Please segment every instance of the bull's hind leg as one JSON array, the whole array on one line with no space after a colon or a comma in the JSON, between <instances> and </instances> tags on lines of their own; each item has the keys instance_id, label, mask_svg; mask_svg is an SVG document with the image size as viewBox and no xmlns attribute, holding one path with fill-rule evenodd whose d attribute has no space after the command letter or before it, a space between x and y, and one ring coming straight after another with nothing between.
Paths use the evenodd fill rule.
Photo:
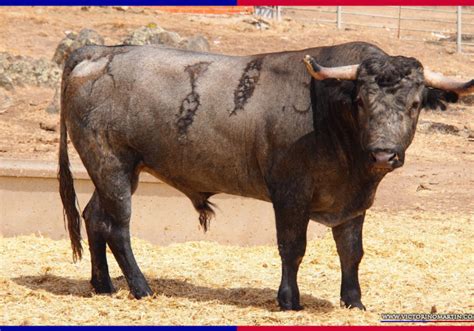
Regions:
<instances>
[{"instance_id":1,"label":"bull's hind leg","mask_svg":"<svg viewBox=\"0 0 474 331\"><path fill-rule=\"evenodd\" d=\"M110 278L106 255L106 242L103 231L108 227L105 222L106 218L100 204L97 192L95 191L91 199L83 212L83 216L85 220L91 258L91 274L92 272L91 283L96 293L111 293L115 291Z\"/></svg>"},{"instance_id":2,"label":"bull's hind leg","mask_svg":"<svg viewBox=\"0 0 474 331\"><path fill-rule=\"evenodd\" d=\"M125 277L129 286L130 290L134 297L138 299L153 294L137 264L131 248L130 231L131 203L131 191L130 174L115 172L110 173L102 183L103 187L99 190L99 196L105 215L108 225L105 238Z\"/></svg>"},{"instance_id":3,"label":"bull's hind leg","mask_svg":"<svg viewBox=\"0 0 474 331\"><path fill-rule=\"evenodd\" d=\"M96 188L95 212L100 219L92 230L92 238L97 239L95 243L93 259L96 258L96 266L105 260L103 253L103 243L100 238L105 239L118 263L135 298L139 298L153 294L137 264L131 248L130 233L131 201L132 194L137 185L138 177L137 167L138 162L133 153L112 151L105 141L101 141L101 145L94 143L88 145L94 150L85 157L81 157L93 181ZM99 272L104 272L106 264L102 263ZM96 275L96 279L103 282L105 277Z\"/></svg>"}]
</instances>

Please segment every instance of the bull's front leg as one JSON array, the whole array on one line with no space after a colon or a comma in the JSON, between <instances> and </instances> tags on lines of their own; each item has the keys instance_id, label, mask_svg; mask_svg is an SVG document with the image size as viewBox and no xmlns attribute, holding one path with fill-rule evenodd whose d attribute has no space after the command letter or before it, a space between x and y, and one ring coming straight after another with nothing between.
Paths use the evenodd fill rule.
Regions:
<instances>
[{"instance_id":1,"label":"bull's front leg","mask_svg":"<svg viewBox=\"0 0 474 331\"><path fill-rule=\"evenodd\" d=\"M365 216L365 212L364 214L340 225L336 227L332 228L333 236L336 243L338 255L340 259L342 279L341 280L341 290L340 292L341 304L348 308L352 308L356 307L362 310L365 310L365 306L361 303L361 291L358 276L358 268L363 256L362 229Z\"/></svg>"},{"instance_id":2,"label":"bull's front leg","mask_svg":"<svg viewBox=\"0 0 474 331\"><path fill-rule=\"evenodd\" d=\"M274 207L276 219L277 237L279 253L282 261L282 275L281 282L278 293L278 302L282 310L301 310L299 291L297 283L297 275L299 267L305 253L306 245L306 236L309 219L309 213L306 207L298 203L293 203L288 200L283 203L274 203Z\"/></svg>"}]
</instances>

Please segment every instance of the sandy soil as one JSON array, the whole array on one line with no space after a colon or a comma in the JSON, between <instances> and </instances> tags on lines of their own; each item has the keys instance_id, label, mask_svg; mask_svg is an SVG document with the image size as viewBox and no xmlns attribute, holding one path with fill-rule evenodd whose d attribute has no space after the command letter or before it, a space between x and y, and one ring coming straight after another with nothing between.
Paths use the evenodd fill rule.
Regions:
<instances>
[{"instance_id":1,"label":"sandy soil","mask_svg":"<svg viewBox=\"0 0 474 331\"><path fill-rule=\"evenodd\" d=\"M128 300L125 284L116 267L113 271L121 291L112 297L92 297L87 282L89 264L86 260L75 266L69 264L70 249L65 241L54 242L44 238L0 239L1 267L0 292L2 322L10 324L60 323L119 324L137 323L242 324L358 324L377 323L382 312L428 312L434 304L440 312L472 312L472 244L474 204L474 143L468 132L474 129L474 107L458 103L445 112L423 112L420 120L456 125L462 131L456 135L420 130L408 151L405 166L387 177L381 184L374 207L368 216L366 236L368 248L361 274L368 314L338 309L339 268L330 235L326 235L322 242L312 242L302 272L301 285L307 310L297 313L277 313L274 299L279 273L275 247L258 247L254 249L223 247L205 243L179 245L168 248L153 247L138 240L136 253L157 294L156 298L143 301ZM34 8L0 8L0 51L7 51L15 55L51 58L57 44L68 30L78 31L86 27L94 29L104 36L107 44L116 44L133 30L152 22L186 36L201 34L208 38L213 52L238 55L296 49L360 40L371 42L391 53L415 57L432 69L467 79L474 77L474 56L453 53L451 46L397 40L393 33L382 30L360 30L340 31L329 25L301 23L290 20L271 24L270 29L262 31L245 22L246 16L210 16L162 13L155 9L132 8L125 12L109 8ZM26 87L7 94L12 102L0 116L0 157L38 159L55 161L59 133L40 128L56 125L59 117L43 111L55 93L50 88ZM53 246L55 253L48 253Z\"/></svg>"}]
</instances>

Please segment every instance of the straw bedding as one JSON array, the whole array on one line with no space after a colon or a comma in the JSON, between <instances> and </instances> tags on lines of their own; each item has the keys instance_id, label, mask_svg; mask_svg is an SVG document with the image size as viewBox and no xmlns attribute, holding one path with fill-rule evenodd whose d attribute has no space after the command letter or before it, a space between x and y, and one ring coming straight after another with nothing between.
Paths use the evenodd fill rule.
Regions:
<instances>
[{"instance_id":1,"label":"straw bedding","mask_svg":"<svg viewBox=\"0 0 474 331\"><path fill-rule=\"evenodd\" d=\"M472 238L474 217L466 214L418 211L391 213L380 210L369 212L364 230L365 255L360 270L363 300L369 311L350 310L339 307L339 293L340 271L338 258L330 230L321 239L310 242L299 275L299 285L305 310L298 312L280 312L275 299L280 277L280 262L276 247L272 246L244 247L228 246L207 242L192 242L159 247L135 238L133 244L138 262L156 294L151 298L136 300L130 297L125 281L113 258L109 255L111 273L118 292L110 296L94 295L89 284L90 264L88 256L76 265L72 263L69 241L63 240L57 241L35 236L0 238L0 324L80 324L119 325L157 324L164 325L187 324L272 325L276 324L303 325L337 324L341 325L380 324L380 313L429 313L434 309L439 313L465 313L474 311L473 292L474 267Z\"/></svg>"}]
</instances>

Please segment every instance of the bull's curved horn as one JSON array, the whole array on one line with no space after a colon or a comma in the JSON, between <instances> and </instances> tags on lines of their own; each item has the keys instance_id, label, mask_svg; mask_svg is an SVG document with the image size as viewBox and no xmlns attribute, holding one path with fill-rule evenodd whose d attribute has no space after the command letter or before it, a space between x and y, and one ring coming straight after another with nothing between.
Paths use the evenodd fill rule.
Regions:
<instances>
[{"instance_id":1,"label":"bull's curved horn","mask_svg":"<svg viewBox=\"0 0 474 331\"><path fill-rule=\"evenodd\" d=\"M357 71L359 65L354 65L334 67L324 67L319 65L312 56L306 55L303 61L307 69L311 76L317 80L323 80L329 78L344 80L355 80Z\"/></svg>"},{"instance_id":2,"label":"bull's curved horn","mask_svg":"<svg viewBox=\"0 0 474 331\"><path fill-rule=\"evenodd\" d=\"M425 85L432 87L457 93L459 95L466 95L474 93L474 79L466 82L452 77L445 76L440 73L434 72L426 68L424 71Z\"/></svg>"}]
</instances>

